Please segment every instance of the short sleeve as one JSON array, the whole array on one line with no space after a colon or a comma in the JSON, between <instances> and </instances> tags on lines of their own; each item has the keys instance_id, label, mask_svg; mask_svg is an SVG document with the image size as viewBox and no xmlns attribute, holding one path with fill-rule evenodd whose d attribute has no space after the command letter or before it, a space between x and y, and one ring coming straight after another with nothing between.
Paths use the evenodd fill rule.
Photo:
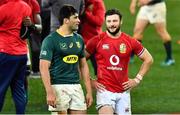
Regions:
<instances>
[{"instance_id":1,"label":"short sleeve","mask_svg":"<svg viewBox=\"0 0 180 115\"><path fill-rule=\"evenodd\" d=\"M53 48L54 50L53 46L52 39L51 37L48 37L44 39L42 43L40 55L40 59L48 60L51 61L53 56Z\"/></svg>"},{"instance_id":2,"label":"short sleeve","mask_svg":"<svg viewBox=\"0 0 180 115\"><path fill-rule=\"evenodd\" d=\"M140 42L135 39L132 39L132 44L133 52L138 56L139 56L143 53L145 48L144 48Z\"/></svg>"},{"instance_id":3,"label":"short sleeve","mask_svg":"<svg viewBox=\"0 0 180 115\"><path fill-rule=\"evenodd\" d=\"M39 14L40 12L40 6L38 2L36 1L38 0L32 0L33 12L35 14Z\"/></svg>"},{"instance_id":4,"label":"short sleeve","mask_svg":"<svg viewBox=\"0 0 180 115\"><path fill-rule=\"evenodd\" d=\"M85 48L83 39L81 35L77 36L80 38L82 46L82 50L79 56L81 58L85 57Z\"/></svg>"}]
</instances>

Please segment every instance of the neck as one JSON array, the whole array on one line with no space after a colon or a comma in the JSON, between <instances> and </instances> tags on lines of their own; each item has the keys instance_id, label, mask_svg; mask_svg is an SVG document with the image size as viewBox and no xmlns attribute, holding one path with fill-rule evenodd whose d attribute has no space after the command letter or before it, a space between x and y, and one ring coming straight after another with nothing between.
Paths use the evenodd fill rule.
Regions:
<instances>
[{"instance_id":1,"label":"neck","mask_svg":"<svg viewBox=\"0 0 180 115\"><path fill-rule=\"evenodd\" d=\"M57 30L59 34L60 34L64 36L73 34L73 30L72 32L68 27L64 26L59 26L61 27Z\"/></svg>"},{"instance_id":2,"label":"neck","mask_svg":"<svg viewBox=\"0 0 180 115\"><path fill-rule=\"evenodd\" d=\"M122 32L120 30L117 34L113 35L107 31L106 30L107 35L114 39L115 39L119 38Z\"/></svg>"}]
</instances>

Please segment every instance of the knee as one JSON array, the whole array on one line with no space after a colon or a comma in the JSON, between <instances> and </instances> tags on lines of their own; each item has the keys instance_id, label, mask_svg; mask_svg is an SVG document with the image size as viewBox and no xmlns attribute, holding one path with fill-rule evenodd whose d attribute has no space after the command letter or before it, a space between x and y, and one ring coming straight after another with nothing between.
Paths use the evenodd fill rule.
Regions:
<instances>
[{"instance_id":1,"label":"knee","mask_svg":"<svg viewBox=\"0 0 180 115\"><path fill-rule=\"evenodd\" d=\"M134 33L133 37L138 40L142 40L143 36L143 32L142 29L138 28L136 28L134 29Z\"/></svg>"}]
</instances>

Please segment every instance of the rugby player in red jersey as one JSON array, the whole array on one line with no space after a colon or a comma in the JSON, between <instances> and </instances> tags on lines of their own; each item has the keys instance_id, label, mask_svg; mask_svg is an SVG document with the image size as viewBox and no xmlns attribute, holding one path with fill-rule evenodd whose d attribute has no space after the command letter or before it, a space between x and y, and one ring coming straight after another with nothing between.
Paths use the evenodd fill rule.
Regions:
<instances>
[{"instance_id":1,"label":"rugby player in red jersey","mask_svg":"<svg viewBox=\"0 0 180 115\"><path fill-rule=\"evenodd\" d=\"M106 12L105 16L105 20L107 31L101 34L96 36L90 40L88 41L86 49L86 58L90 57L90 55L95 54L95 56L97 63L97 80L92 80L93 85L94 85L97 90L97 106L96 106L99 113L100 114L114 114L112 113L121 114L131 114L130 97L130 90L135 87L140 83L144 76L150 68L151 65L153 61L153 59L151 55L146 48L143 47L142 44L125 33L121 32L122 16L120 12L116 9L111 9ZM142 61L143 62L140 68L135 77L135 78L131 79L129 78L128 73L128 65L130 58L130 56L133 51Z\"/></svg>"}]
</instances>

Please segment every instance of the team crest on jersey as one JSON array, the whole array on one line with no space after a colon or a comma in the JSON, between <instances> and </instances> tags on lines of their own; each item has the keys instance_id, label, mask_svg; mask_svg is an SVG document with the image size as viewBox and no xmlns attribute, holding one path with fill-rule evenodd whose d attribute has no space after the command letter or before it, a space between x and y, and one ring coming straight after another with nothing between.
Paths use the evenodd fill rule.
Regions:
<instances>
[{"instance_id":1,"label":"team crest on jersey","mask_svg":"<svg viewBox=\"0 0 180 115\"><path fill-rule=\"evenodd\" d=\"M102 49L109 49L109 44L103 44L102 47Z\"/></svg>"},{"instance_id":2,"label":"team crest on jersey","mask_svg":"<svg viewBox=\"0 0 180 115\"><path fill-rule=\"evenodd\" d=\"M126 53L126 46L123 42L121 45L120 43L120 49L119 47L120 53Z\"/></svg>"},{"instance_id":3,"label":"team crest on jersey","mask_svg":"<svg viewBox=\"0 0 180 115\"><path fill-rule=\"evenodd\" d=\"M60 43L60 48L63 50L68 49L68 47L66 43Z\"/></svg>"},{"instance_id":4,"label":"team crest on jersey","mask_svg":"<svg viewBox=\"0 0 180 115\"><path fill-rule=\"evenodd\" d=\"M80 48L81 47L80 42L76 42L77 47Z\"/></svg>"},{"instance_id":5,"label":"team crest on jersey","mask_svg":"<svg viewBox=\"0 0 180 115\"><path fill-rule=\"evenodd\" d=\"M78 60L78 56L76 55L67 55L69 56L65 56L63 59L64 62L69 64L73 64L77 62Z\"/></svg>"},{"instance_id":6,"label":"team crest on jersey","mask_svg":"<svg viewBox=\"0 0 180 115\"><path fill-rule=\"evenodd\" d=\"M69 46L69 48L72 48L73 47L73 43L71 42Z\"/></svg>"}]
</instances>

